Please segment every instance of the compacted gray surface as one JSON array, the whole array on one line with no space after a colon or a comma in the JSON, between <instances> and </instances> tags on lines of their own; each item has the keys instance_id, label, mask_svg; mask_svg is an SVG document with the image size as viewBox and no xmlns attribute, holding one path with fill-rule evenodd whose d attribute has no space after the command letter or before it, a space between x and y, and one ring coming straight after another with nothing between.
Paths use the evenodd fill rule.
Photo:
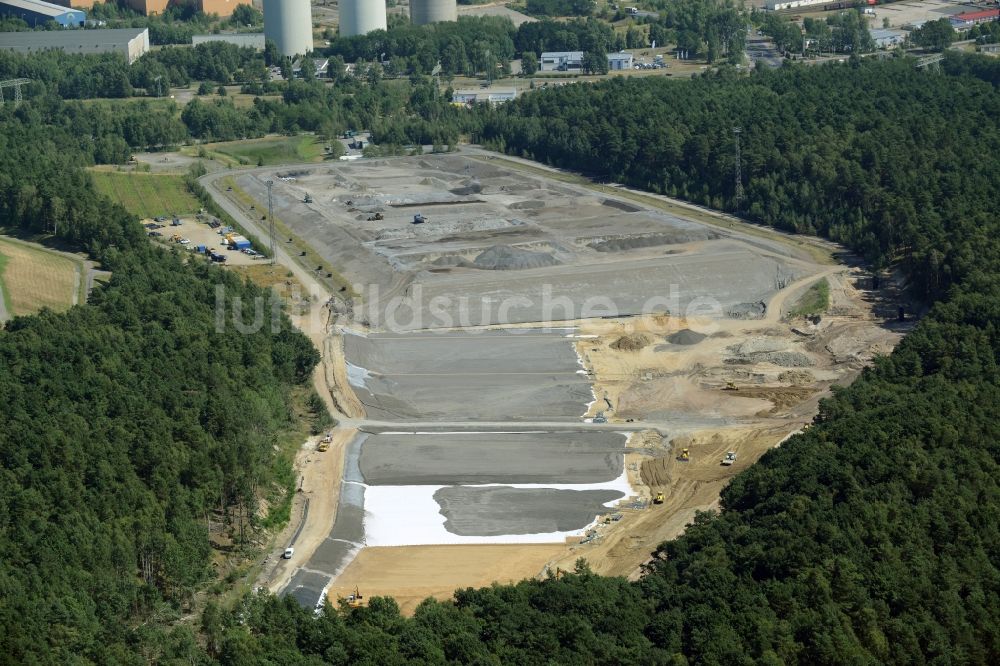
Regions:
<instances>
[{"instance_id":1,"label":"compacted gray surface","mask_svg":"<svg viewBox=\"0 0 1000 666\"><path fill-rule=\"evenodd\" d=\"M382 334L370 336L346 335L344 339L350 382L369 415L374 420L517 421L540 419L578 421L593 398L589 379L583 374L566 330L547 332L528 330L523 333L501 332L399 334Z\"/></svg>"},{"instance_id":2,"label":"compacted gray surface","mask_svg":"<svg viewBox=\"0 0 1000 666\"><path fill-rule=\"evenodd\" d=\"M566 484L599 483L619 478L623 470L623 453L626 436L612 432L570 433L470 433L403 434L369 435L363 446L360 459L360 469L368 485L425 485L524 483L555 483Z\"/></svg>"},{"instance_id":3,"label":"compacted gray surface","mask_svg":"<svg viewBox=\"0 0 1000 666\"><path fill-rule=\"evenodd\" d=\"M612 490L527 489L500 486L480 487L453 486L440 489L433 495L442 508L441 512L446 518L445 528L453 534L479 536L543 533L581 529L594 520L595 516L608 510L603 504L622 498L624 493Z\"/></svg>"}]
</instances>

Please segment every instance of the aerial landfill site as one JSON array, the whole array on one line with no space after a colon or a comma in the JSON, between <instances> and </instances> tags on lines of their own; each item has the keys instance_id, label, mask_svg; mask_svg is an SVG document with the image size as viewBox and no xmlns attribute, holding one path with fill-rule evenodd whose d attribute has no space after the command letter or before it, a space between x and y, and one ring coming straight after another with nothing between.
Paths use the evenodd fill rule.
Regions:
<instances>
[{"instance_id":1,"label":"aerial landfill site","mask_svg":"<svg viewBox=\"0 0 1000 666\"><path fill-rule=\"evenodd\" d=\"M712 510L728 480L811 421L819 400L835 384L847 382L877 355L889 353L900 336L887 322L893 315L869 288L871 278L828 243L785 236L624 188L590 188L530 163L473 152L248 170L233 178L235 193L215 184L215 197L266 210L270 180L274 217L354 287L313 297L313 317L321 323L313 335L324 356L318 386L338 416L336 430L309 443L300 455L301 497L286 538L259 582L312 608L323 600L392 595L407 612L428 595L448 599L456 588L560 574L582 557L596 573L635 577L658 544L682 532L698 511ZM829 304L822 313L797 313L807 294L822 281L829 286Z\"/></svg>"}]
</instances>

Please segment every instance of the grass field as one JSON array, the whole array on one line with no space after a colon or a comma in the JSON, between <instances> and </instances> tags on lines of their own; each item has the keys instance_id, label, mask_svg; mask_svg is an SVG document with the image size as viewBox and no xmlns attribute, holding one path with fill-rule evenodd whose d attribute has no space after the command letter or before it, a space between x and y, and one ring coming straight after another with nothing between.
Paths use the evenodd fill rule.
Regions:
<instances>
[{"instance_id":1,"label":"grass field","mask_svg":"<svg viewBox=\"0 0 1000 666\"><path fill-rule=\"evenodd\" d=\"M829 284L825 277L811 286L803 295L799 300L795 308L789 313L793 316L807 316L824 313L829 306L830 297Z\"/></svg>"},{"instance_id":2,"label":"grass field","mask_svg":"<svg viewBox=\"0 0 1000 666\"><path fill-rule=\"evenodd\" d=\"M130 212L142 218L153 218L159 216L196 214L201 207L200 202L188 190L181 176L175 175L161 175L99 171L93 171L92 175L99 191L121 204Z\"/></svg>"},{"instance_id":3,"label":"grass field","mask_svg":"<svg viewBox=\"0 0 1000 666\"><path fill-rule=\"evenodd\" d=\"M276 165L290 163L322 161L324 154L324 142L313 135L290 137L278 137L241 141L206 144L202 146L211 158L232 165L257 166L261 161L265 165Z\"/></svg>"},{"instance_id":4,"label":"grass field","mask_svg":"<svg viewBox=\"0 0 1000 666\"><path fill-rule=\"evenodd\" d=\"M81 299L80 291L84 286L83 262L30 243L0 237L0 279L8 312L12 316L32 314L46 307L58 311L65 310Z\"/></svg>"}]
</instances>

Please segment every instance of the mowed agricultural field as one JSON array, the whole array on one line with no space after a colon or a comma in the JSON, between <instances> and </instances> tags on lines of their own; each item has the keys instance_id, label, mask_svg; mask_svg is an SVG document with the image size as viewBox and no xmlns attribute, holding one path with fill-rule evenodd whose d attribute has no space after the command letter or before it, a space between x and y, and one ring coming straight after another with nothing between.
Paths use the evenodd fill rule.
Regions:
<instances>
[{"instance_id":1,"label":"mowed agricultural field","mask_svg":"<svg viewBox=\"0 0 1000 666\"><path fill-rule=\"evenodd\" d=\"M188 190L181 176L101 171L91 171L99 191L119 203L132 213L142 218L154 218L158 216L185 215L196 213L201 208L201 204Z\"/></svg>"},{"instance_id":2,"label":"mowed agricultural field","mask_svg":"<svg viewBox=\"0 0 1000 666\"><path fill-rule=\"evenodd\" d=\"M230 165L256 166L262 162L265 166L306 162L318 162L323 160L325 143L320 139L311 135L290 137L276 137L238 141L203 144L200 148L204 148L209 157Z\"/></svg>"},{"instance_id":3,"label":"mowed agricultural field","mask_svg":"<svg viewBox=\"0 0 1000 666\"><path fill-rule=\"evenodd\" d=\"M0 237L0 280L5 308L9 317L35 313L45 307L57 311L65 310L80 300L80 290L83 285L84 268L83 262L27 242Z\"/></svg>"}]
</instances>

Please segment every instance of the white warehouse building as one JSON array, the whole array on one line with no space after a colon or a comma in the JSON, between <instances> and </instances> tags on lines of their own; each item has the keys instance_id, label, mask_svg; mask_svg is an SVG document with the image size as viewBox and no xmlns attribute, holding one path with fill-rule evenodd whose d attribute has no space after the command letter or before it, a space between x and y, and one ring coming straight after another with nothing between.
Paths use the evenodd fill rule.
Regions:
<instances>
[{"instance_id":1,"label":"white warehouse building","mask_svg":"<svg viewBox=\"0 0 1000 666\"><path fill-rule=\"evenodd\" d=\"M539 70L543 72L554 72L558 71L569 72L578 72L582 70L584 51L571 51L569 52L543 52L539 60ZM620 52L607 54L608 70L613 71L628 70L632 69L634 62L633 54L624 51Z\"/></svg>"}]
</instances>

